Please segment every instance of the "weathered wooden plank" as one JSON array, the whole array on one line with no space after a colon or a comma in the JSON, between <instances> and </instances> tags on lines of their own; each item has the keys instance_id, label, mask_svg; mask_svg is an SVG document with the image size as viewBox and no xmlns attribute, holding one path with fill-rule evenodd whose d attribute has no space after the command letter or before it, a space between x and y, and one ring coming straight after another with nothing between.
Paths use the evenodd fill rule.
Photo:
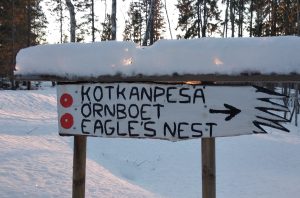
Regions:
<instances>
[{"instance_id":1,"label":"weathered wooden plank","mask_svg":"<svg viewBox=\"0 0 300 198\"><path fill-rule=\"evenodd\" d=\"M196 81L206 82L227 83L245 83L250 82L248 83L263 82L272 82L276 83L281 82L291 83L300 81L300 74L292 74L288 75L272 74L268 75L252 74L228 75L218 75L214 74L200 75L190 75L192 74L180 75L175 74L171 76L167 75L153 76L149 76L139 75L126 77L124 76L107 76L89 77L85 77L67 76L63 77L50 75L16 75L15 78L16 80L33 81L46 81L69 82L176 82L181 83L179 82Z\"/></svg>"}]
</instances>

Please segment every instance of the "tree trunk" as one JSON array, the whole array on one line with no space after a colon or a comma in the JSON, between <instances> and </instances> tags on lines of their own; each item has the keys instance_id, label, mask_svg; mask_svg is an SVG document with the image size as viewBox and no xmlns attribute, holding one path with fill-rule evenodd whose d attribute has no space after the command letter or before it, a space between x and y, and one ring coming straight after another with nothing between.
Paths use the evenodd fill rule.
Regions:
<instances>
[{"instance_id":1,"label":"tree trunk","mask_svg":"<svg viewBox=\"0 0 300 198\"><path fill-rule=\"evenodd\" d=\"M241 37L243 36L243 27L244 17L243 19L244 15L244 0L240 0L239 3L239 23L238 32L238 36Z\"/></svg>"},{"instance_id":2,"label":"tree trunk","mask_svg":"<svg viewBox=\"0 0 300 198\"><path fill-rule=\"evenodd\" d=\"M31 2L30 0L27 0L27 47L31 46L31 20L32 22L31 17L32 11ZM30 90L31 88L31 82L29 81L27 81L27 90Z\"/></svg>"},{"instance_id":3,"label":"tree trunk","mask_svg":"<svg viewBox=\"0 0 300 198\"><path fill-rule=\"evenodd\" d=\"M168 24L169 28L170 36L172 40L173 38L171 28L169 17L167 9L166 0L164 2L164 6L166 14Z\"/></svg>"},{"instance_id":4,"label":"tree trunk","mask_svg":"<svg viewBox=\"0 0 300 198\"><path fill-rule=\"evenodd\" d=\"M9 75L11 83L11 89L14 90L16 89L16 84L14 78L14 73L16 60L14 56L15 54L15 39L16 29L14 24L15 16L15 1L13 1L11 2L12 10L12 18L13 24L11 29L12 43L12 52L11 67L9 73L10 71Z\"/></svg>"},{"instance_id":5,"label":"tree trunk","mask_svg":"<svg viewBox=\"0 0 300 198\"><path fill-rule=\"evenodd\" d=\"M148 17L146 30L142 45L145 46L147 46L147 43L150 38L151 40L150 35L151 37L151 32L153 29L153 24L154 12L155 8L156 0L151 0L150 8L150 12ZM150 45L152 44L150 41Z\"/></svg>"},{"instance_id":6,"label":"tree trunk","mask_svg":"<svg viewBox=\"0 0 300 198\"><path fill-rule=\"evenodd\" d=\"M102 0L104 1L104 21L107 15L107 1L106 0Z\"/></svg>"},{"instance_id":7,"label":"tree trunk","mask_svg":"<svg viewBox=\"0 0 300 198\"><path fill-rule=\"evenodd\" d=\"M223 39L224 37L227 38L228 24L228 15L229 1L231 0L226 0L226 3L225 16L223 30Z\"/></svg>"},{"instance_id":8,"label":"tree trunk","mask_svg":"<svg viewBox=\"0 0 300 198\"><path fill-rule=\"evenodd\" d=\"M206 33L208 20L207 11L208 7L207 9L207 0L204 0L203 3L203 8L204 6L203 11L203 25L201 30L202 32L202 37L206 37Z\"/></svg>"},{"instance_id":9,"label":"tree trunk","mask_svg":"<svg viewBox=\"0 0 300 198\"><path fill-rule=\"evenodd\" d=\"M92 42L96 41L95 40L95 22L94 7L94 0L92 0L91 5L92 3L91 8L91 13L92 11L91 16L92 14L91 18L92 16Z\"/></svg>"},{"instance_id":10,"label":"tree trunk","mask_svg":"<svg viewBox=\"0 0 300 198\"><path fill-rule=\"evenodd\" d=\"M116 9L117 5L116 0L112 0L112 11L111 16L112 32L112 40L116 40Z\"/></svg>"},{"instance_id":11,"label":"tree trunk","mask_svg":"<svg viewBox=\"0 0 300 198\"><path fill-rule=\"evenodd\" d=\"M76 25L75 10L73 3L72 4L71 0L66 0L66 4L68 8L70 16L70 42L76 42Z\"/></svg>"},{"instance_id":12,"label":"tree trunk","mask_svg":"<svg viewBox=\"0 0 300 198\"><path fill-rule=\"evenodd\" d=\"M299 37L300 35L300 0L298 0L297 3L297 33Z\"/></svg>"},{"instance_id":13,"label":"tree trunk","mask_svg":"<svg viewBox=\"0 0 300 198\"><path fill-rule=\"evenodd\" d=\"M249 26L250 31L249 29L250 33L249 32L251 38L253 35L253 29L252 31L253 27L252 28L253 20L253 0L251 0L250 7L250 28Z\"/></svg>"},{"instance_id":14,"label":"tree trunk","mask_svg":"<svg viewBox=\"0 0 300 198\"><path fill-rule=\"evenodd\" d=\"M12 90L16 90L17 88L16 84L17 84L14 79L14 76L12 76L14 75L10 76L11 88Z\"/></svg>"},{"instance_id":15,"label":"tree trunk","mask_svg":"<svg viewBox=\"0 0 300 198\"><path fill-rule=\"evenodd\" d=\"M230 6L230 16L231 24L232 32L231 37L234 37L235 35L235 10L234 1L231 1Z\"/></svg>"},{"instance_id":16,"label":"tree trunk","mask_svg":"<svg viewBox=\"0 0 300 198\"><path fill-rule=\"evenodd\" d=\"M200 0L197 0L197 35L199 39L200 37L201 27L200 23L201 19L200 8Z\"/></svg>"},{"instance_id":17,"label":"tree trunk","mask_svg":"<svg viewBox=\"0 0 300 198\"><path fill-rule=\"evenodd\" d=\"M263 8L261 7L260 6L257 10L256 15L257 15L256 19L257 17L256 21L257 19L256 25L255 34L257 37L261 37L262 36L263 20Z\"/></svg>"},{"instance_id":18,"label":"tree trunk","mask_svg":"<svg viewBox=\"0 0 300 198\"><path fill-rule=\"evenodd\" d=\"M272 0L272 14L271 29L271 36L276 36L276 30L277 14L277 0Z\"/></svg>"},{"instance_id":19,"label":"tree trunk","mask_svg":"<svg viewBox=\"0 0 300 198\"><path fill-rule=\"evenodd\" d=\"M60 43L63 43L63 13L62 0L59 1L59 2L60 20L59 18L60 26Z\"/></svg>"},{"instance_id":20,"label":"tree trunk","mask_svg":"<svg viewBox=\"0 0 300 198\"><path fill-rule=\"evenodd\" d=\"M30 0L27 0L27 47L31 46L31 13L32 9L31 5Z\"/></svg>"},{"instance_id":21,"label":"tree trunk","mask_svg":"<svg viewBox=\"0 0 300 198\"><path fill-rule=\"evenodd\" d=\"M285 3L285 8L284 19L285 35L289 35L291 34L290 25L289 19L290 13L290 0L286 0Z\"/></svg>"},{"instance_id":22,"label":"tree trunk","mask_svg":"<svg viewBox=\"0 0 300 198\"><path fill-rule=\"evenodd\" d=\"M27 81L26 85L27 83L27 90L31 90L31 81Z\"/></svg>"},{"instance_id":23,"label":"tree trunk","mask_svg":"<svg viewBox=\"0 0 300 198\"><path fill-rule=\"evenodd\" d=\"M154 0L153 3L152 7L151 8L151 12L152 18L150 26L150 40L149 44L152 45L154 42L154 26L155 20L154 20L156 13L157 0Z\"/></svg>"}]
</instances>

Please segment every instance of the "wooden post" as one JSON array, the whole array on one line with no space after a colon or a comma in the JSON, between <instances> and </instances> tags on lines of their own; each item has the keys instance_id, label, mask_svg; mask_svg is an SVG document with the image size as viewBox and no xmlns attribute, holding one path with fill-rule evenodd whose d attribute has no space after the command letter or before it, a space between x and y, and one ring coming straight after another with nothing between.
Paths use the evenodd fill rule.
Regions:
<instances>
[{"instance_id":1,"label":"wooden post","mask_svg":"<svg viewBox=\"0 0 300 198\"><path fill-rule=\"evenodd\" d=\"M299 108L298 93L298 83L296 83L294 88L295 92L295 99L294 103L295 113L295 126L298 126L298 114Z\"/></svg>"},{"instance_id":2,"label":"wooden post","mask_svg":"<svg viewBox=\"0 0 300 198\"><path fill-rule=\"evenodd\" d=\"M215 138L202 138L202 145L201 143L202 151L202 198L216 198L216 173L215 152Z\"/></svg>"},{"instance_id":3,"label":"wooden post","mask_svg":"<svg viewBox=\"0 0 300 198\"><path fill-rule=\"evenodd\" d=\"M72 194L72 198L84 198L85 196L85 185L86 165L86 147L87 137L85 136L74 136L74 145L73 164L73 177Z\"/></svg>"}]
</instances>

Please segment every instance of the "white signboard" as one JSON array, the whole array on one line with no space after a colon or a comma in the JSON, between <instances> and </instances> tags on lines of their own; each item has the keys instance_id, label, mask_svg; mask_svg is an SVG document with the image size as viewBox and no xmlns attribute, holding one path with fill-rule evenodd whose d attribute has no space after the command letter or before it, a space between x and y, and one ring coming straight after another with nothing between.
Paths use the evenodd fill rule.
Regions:
<instances>
[{"instance_id":1,"label":"white signboard","mask_svg":"<svg viewBox=\"0 0 300 198\"><path fill-rule=\"evenodd\" d=\"M281 101L285 96L263 88L248 86L214 86L179 84L158 84L136 83L102 83L90 84L65 84L57 86L58 103L59 135L81 135L107 137L118 137L164 139L174 141L194 138L211 137L232 136L266 132L263 126L268 126L282 130L289 131L280 124L289 121L273 112L278 111L290 111L285 106L281 105Z\"/></svg>"}]
</instances>

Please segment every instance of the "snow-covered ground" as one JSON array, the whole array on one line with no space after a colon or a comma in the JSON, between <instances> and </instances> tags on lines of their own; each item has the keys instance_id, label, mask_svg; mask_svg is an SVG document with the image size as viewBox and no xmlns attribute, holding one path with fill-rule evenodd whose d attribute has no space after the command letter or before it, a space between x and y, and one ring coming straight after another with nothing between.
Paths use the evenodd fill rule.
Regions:
<instances>
[{"instance_id":1,"label":"snow-covered ground","mask_svg":"<svg viewBox=\"0 0 300 198\"><path fill-rule=\"evenodd\" d=\"M43 90L27 91L0 91L0 198L37 197L71 197L72 165L72 137L58 137L56 105L56 88L44 87ZM144 197L197 198L201 197L201 139L177 142L176 143L158 140L88 138L88 148L86 193L87 197ZM300 192L300 129L293 126L289 126L291 133L279 132L274 130L268 135L252 135L236 137L218 138L216 142L217 166L217 198L260 198L295 198Z\"/></svg>"}]
</instances>

